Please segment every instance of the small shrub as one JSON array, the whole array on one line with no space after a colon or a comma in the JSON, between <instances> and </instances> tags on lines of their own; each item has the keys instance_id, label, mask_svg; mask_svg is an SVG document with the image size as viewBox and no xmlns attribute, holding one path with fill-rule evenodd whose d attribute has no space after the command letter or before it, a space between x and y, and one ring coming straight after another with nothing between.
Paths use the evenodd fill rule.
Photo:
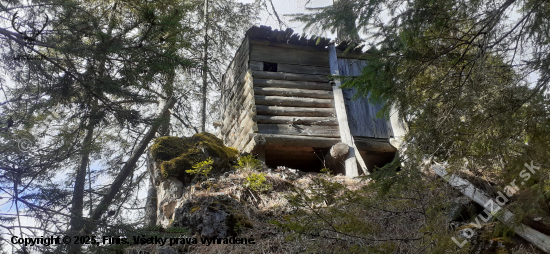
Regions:
<instances>
[{"instance_id":1,"label":"small shrub","mask_svg":"<svg viewBox=\"0 0 550 254\"><path fill-rule=\"evenodd\" d=\"M247 171L258 171L262 169L261 161L255 158L251 155L246 155L248 156L243 156L239 158L238 163L236 167L237 169Z\"/></svg>"},{"instance_id":2,"label":"small shrub","mask_svg":"<svg viewBox=\"0 0 550 254\"><path fill-rule=\"evenodd\" d=\"M239 213L233 213L235 214L231 214L231 216L228 222L229 225L233 231L237 233L241 233L242 232L244 228L253 228L253 225L243 214Z\"/></svg>"},{"instance_id":3,"label":"small shrub","mask_svg":"<svg viewBox=\"0 0 550 254\"><path fill-rule=\"evenodd\" d=\"M170 227L165 230L165 232L170 233L181 233L186 234L190 233L190 230L188 228L182 227Z\"/></svg>"},{"instance_id":4,"label":"small shrub","mask_svg":"<svg viewBox=\"0 0 550 254\"><path fill-rule=\"evenodd\" d=\"M208 174L212 171L213 160L210 158L206 160L198 163L197 163L191 167L194 168L190 170L186 170L186 172L192 175L194 175L196 180L205 180L208 178Z\"/></svg>"},{"instance_id":5,"label":"small shrub","mask_svg":"<svg viewBox=\"0 0 550 254\"><path fill-rule=\"evenodd\" d=\"M271 190L273 186L270 184L268 184L266 179L265 174L261 173L257 174L258 173L253 173L248 176L246 181L244 185L249 188L253 190L258 192Z\"/></svg>"},{"instance_id":6,"label":"small shrub","mask_svg":"<svg viewBox=\"0 0 550 254\"><path fill-rule=\"evenodd\" d=\"M322 174L331 175L332 173L332 171L328 168L322 168L321 171Z\"/></svg>"}]
</instances>

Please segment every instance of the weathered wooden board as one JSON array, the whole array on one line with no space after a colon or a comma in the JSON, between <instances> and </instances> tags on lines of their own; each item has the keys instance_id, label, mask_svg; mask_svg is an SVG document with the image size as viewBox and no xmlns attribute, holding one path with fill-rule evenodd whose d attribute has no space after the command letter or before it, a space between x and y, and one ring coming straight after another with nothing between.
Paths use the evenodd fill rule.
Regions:
<instances>
[{"instance_id":1,"label":"weathered wooden board","mask_svg":"<svg viewBox=\"0 0 550 254\"><path fill-rule=\"evenodd\" d=\"M343 89L343 91L350 130L353 136L384 138L388 138L393 137L393 133L389 119L384 119L376 118L376 115L383 105L382 103L373 104L368 101L368 98L359 98L355 100L352 99L357 91L354 87L351 89ZM338 68L341 76L357 76L361 74L361 70L367 65L367 62L363 60L353 59L338 59Z\"/></svg>"},{"instance_id":2,"label":"weathered wooden board","mask_svg":"<svg viewBox=\"0 0 550 254\"><path fill-rule=\"evenodd\" d=\"M238 136L234 142L232 147L239 147L243 141L245 139L248 137L248 133L253 133L255 128L257 131L256 122L252 119L254 118L246 118L245 120L241 122L242 129L241 130Z\"/></svg>"},{"instance_id":3,"label":"weathered wooden board","mask_svg":"<svg viewBox=\"0 0 550 254\"><path fill-rule=\"evenodd\" d=\"M264 134L270 134L293 135L313 136L324 137L339 137L339 131L337 126L326 126L304 125L300 125L278 124L258 124L258 132Z\"/></svg>"},{"instance_id":4,"label":"weathered wooden board","mask_svg":"<svg viewBox=\"0 0 550 254\"><path fill-rule=\"evenodd\" d=\"M333 117L302 117L296 116L298 117L288 116L271 116L259 115L255 117L257 118L257 123L262 124L294 124L317 125L323 125L338 126L337 120Z\"/></svg>"},{"instance_id":5,"label":"weathered wooden board","mask_svg":"<svg viewBox=\"0 0 550 254\"><path fill-rule=\"evenodd\" d=\"M329 75L330 73L329 69L325 67L313 66L302 65L288 64L279 64L278 67L278 71L282 72L291 73L303 74L324 75Z\"/></svg>"},{"instance_id":6,"label":"weathered wooden board","mask_svg":"<svg viewBox=\"0 0 550 254\"><path fill-rule=\"evenodd\" d=\"M244 149L241 151L244 153L252 153L258 150L259 146L263 148L266 143L266 140L263 135L261 135L257 133L250 133L248 138L247 139L249 140L246 144Z\"/></svg>"},{"instance_id":7,"label":"weathered wooden board","mask_svg":"<svg viewBox=\"0 0 550 254\"><path fill-rule=\"evenodd\" d=\"M323 90L330 91L333 89L329 83L315 82L297 81L277 80L259 79L254 79L254 87L268 87L289 88L304 89Z\"/></svg>"},{"instance_id":8,"label":"weathered wooden board","mask_svg":"<svg viewBox=\"0 0 550 254\"><path fill-rule=\"evenodd\" d=\"M295 107L302 107L325 108L333 108L334 104L332 99L323 99L309 98L295 97L273 96L255 96L255 101L256 105L280 106Z\"/></svg>"},{"instance_id":9,"label":"weathered wooden board","mask_svg":"<svg viewBox=\"0 0 550 254\"><path fill-rule=\"evenodd\" d=\"M235 92L227 91L229 93L233 93L231 96L226 98L227 100L223 103L225 104L225 108L223 114L224 118L225 118L229 115L234 113L234 110L236 106L241 105L241 101L244 99L243 96L245 97L248 95L248 91L252 90L253 86L253 82L251 73L247 71L247 75L244 76L242 81L237 81L241 83L242 84L234 84L236 85L234 86L239 88Z\"/></svg>"},{"instance_id":10,"label":"weathered wooden board","mask_svg":"<svg viewBox=\"0 0 550 254\"><path fill-rule=\"evenodd\" d=\"M297 37L295 39L293 34L288 40L283 42L281 41L274 41L256 38L252 38L250 41L251 44L268 46L273 47L277 47L294 49L303 50L316 51L322 54L326 54L326 48L331 39L323 38L318 46L316 38L314 40L311 36L309 39L304 39Z\"/></svg>"},{"instance_id":11,"label":"weathered wooden board","mask_svg":"<svg viewBox=\"0 0 550 254\"><path fill-rule=\"evenodd\" d=\"M314 50L304 50L287 48L275 47L268 47L270 46L252 44L250 48L250 61L266 62L279 63L289 64L304 65L325 67L329 67L328 56L327 54L323 54L318 51Z\"/></svg>"},{"instance_id":12,"label":"weathered wooden board","mask_svg":"<svg viewBox=\"0 0 550 254\"><path fill-rule=\"evenodd\" d=\"M449 174L443 165L437 164L432 167L436 174L445 180L452 186L469 198L485 208L490 214L494 215L498 212L503 216L495 216L505 224L513 229L517 234L537 247L547 253L550 253L550 236L544 234L534 229L523 224L517 225L514 221L514 214L508 210L500 206L498 202L493 199L482 190L476 187L468 181L454 174Z\"/></svg>"},{"instance_id":13,"label":"weathered wooden board","mask_svg":"<svg viewBox=\"0 0 550 254\"><path fill-rule=\"evenodd\" d=\"M256 109L257 115L267 115L290 116L315 116L320 117L331 116L335 116L334 109L330 108L317 108L295 107L286 107L272 106L256 105Z\"/></svg>"},{"instance_id":14,"label":"weathered wooden board","mask_svg":"<svg viewBox=\"0 0 550 254\"><path fill-rule=\"evenodd\" d=\"M320 76L325 77L331 74L329 68L316 66L303 65L278 63L277 66L277 72L270 72L275 73L281 72L290 74L301 75L316 76ZM254 71L264 71L264 62L250 61L250 69ZM315 79L310 81L316 81ZM326 81L321 81L324 82Z\"/></svg>"},{"instance_id":15,"label":"weathered wooden board","mask_svg":"<svg viewBox=\"0 0 550 254\"><path fill-rule=\"evenodd\" d=\"M280 72L290 74L299 75L316 76L326 77L331 74L329 68L316 66L301 65L293 64L278 63L277 72L269 72L272 73L278 73ZM250 69L254 71L263 71L263 62L254 61L250 61ZM323 79L321 82L325 82ZM315 80L309 80L312 81L317 81Z\"/></svg>"},{"instance_id":16,"label":"weathered wooden board","mask_svg":"<svg viewBox=\"0 0 550 254\"><path fill-rule=\"evenodd\" d=\"M250 61L249 64L249 68L254 71L263 71L263 62L254 61Z\"/></svg>"},{"instance_id":17,"label":"weathered wooden board","mask_svg":"<svg viewBox=\"0 0 550 254\"><path fill-rule=\"evenodd\" d=\"M286 88L268 87L255 87L254 89L255 95L279 96L296 97L316 98L325 99L333 99L333 95L332 91L317 90L301 89Z\"/></svg>"},{"instance_id":18,"label":"weathered wooden board","mask_svg":"<svg viewBox=\"0 0 550 254\"><path fill-rule=\"evenodd\" d=\"M234 108L226 118L222 126L222 130L223 138L224 142L232 146L236 145L235 142L238 138L242 130L242 126L241 123L247 118L251 119L254 117L255 111L254 94L252 89L248 89L248 93L241 95L245 99L239 103L235 100L233 103L237 102L233 108ZM251 76L247 83L252 83ZM238 96L234 99L237 100Z\"/></svg>"},{"instance_id":19,"label":"weathered wooden board","mask_svg":"<svg viewBox=\"0 0 550 254\"><path fill-rule=\"evenodd\" d=\"M248 93L242 95L242 98L237 97L230 107L232 111L228 111L226 115L224 116L225 118L222 124L222 135L226 135L230 131L232 130L234 125L239 123L239 122L245 114L249 114L249 111L254 111L255 107L254 106L254 96L251 88Z\"/></svg>"},{"instance_id":20,"label":"weathered wooden board","mask_svg":"<svg viewBox=\"0 0 550 254\"><path fill-rule=\"evenodd\" d=\"M267 144L275 146L294 147L307 147L305 146L320 148L329 148L340 141L340 138L321 137L315 136L305 136L289 135L267 134L257 134L266 142L263 144Z\"/></svg>"},{"instance_id":21,"label":"weathered wooden board","mask_svg":"<svg viewBox=\"0 0 550 254\"><path fill-rule=\"evenodd\" d=\"M250 43L246 37L243 42L237 51L235 56L229 66L225 74L223 75L221 84L222 92L222 102L224 107L228 105L229 101L233 98L242 85L244 81L244 77L248 70ZM223 109L222 113L226 111L226 107Z\"/></svg>"},{"instance_id":22,"label":"weathered wooden board","mask_svg":"<svg viewBox=\"0 0 550 254\"><path fill-rule=\"evenodd\" d=\"M366 139L360 139L354 138L354 142L357 148L362 151L381 153L394 153L398 150L388 142L384 142L374 141Z\"/></svg>"},{"instance_id":23,"label":"weathered wooden board","mask_svg":"<svg viewBox=\"0 0 550 254\"><path fill-rule=\"evenodd\" d=\"M336 115L338 120L340 137L343 143L349 146L349 152L345 161L345 168L346 176L353 177L358 176L359 172L357 170L357 161L365 174L368 174L368 170L365 163L359 153L357 148L354 143L353 137L350 131L349 123L346 111L345 101L341 87L341 83L338 77L334 81L333 91ZM332 75L340 75L338 68L338 61L334 44L329 46L329 61Z\"/></svg>"},{"instance_id":24,"label":"weathered wooden board","mask_svg":"<svg viewBox=\"0 0 550 254\"><path fill-rule=\"evenodd\" d=\"M327 76L325 75L296 74L298 73L284 72L279 71L277 72L267 72L269 71L254 70L251 66L253 78L262 79L273 79L280 80L299 81L322 82L328 82L329 80ZM251 64L255 61L251 61Z\"/></svg>"},{"instance_id":25,"label":"weathered wooden board","mask_svg":"<svg viewBox=\"0 0 550 254\"><path fill-rule=\"evenodd\" d=\"M222 130L223 130L222 134L225 134L228 124L232 124L231 122L235 116L235 115L239 114L238 110L245 107L250 106L247 104L253 97L253 93L251 93L252 89L252 81L250 77L239 92L239 95L234 97L231 101L227 102L230 104L226 108L226 112L223 113L224 120L222 124Z\"/></svg>"}]
</instances>

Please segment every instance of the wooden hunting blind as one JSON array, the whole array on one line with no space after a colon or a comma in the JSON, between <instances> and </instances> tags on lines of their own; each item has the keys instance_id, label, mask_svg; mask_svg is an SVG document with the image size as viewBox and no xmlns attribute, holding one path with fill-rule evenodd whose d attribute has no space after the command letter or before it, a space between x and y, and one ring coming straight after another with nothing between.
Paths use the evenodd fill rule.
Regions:
<instances>
[{"instance_id":1,"label":"wooden hunting blind","mask_svg":"<svg viewBox=\"0 0 550 254\"><path fill-rule=\"evenodd\" d=\"M330 39L315 37L307 39L296 34L290 29L279 31L264 26L250 28L222 80L222 117L218 135L227 145L236 148L241 152L256 154L270 166L284 166L306 170L320 170L323 166L323 157L333 145L352 137L350 147L355 147L366 163L367 168L372 169L374 165L381 166L393 159L396 149L388 142L393 136L392 127L389 120L376 118L376 113L382 108L382 104L371 104L367 98L352 100L356 89L340 89L338 80L330 81L328 76L336 74L347 76L360 75L361 70L367 63L360 58L365 55L359 50L345 54L341 51L349 45L345 42L335 46L330 44ZM352 173L346 168L346 175L357 175L357 168Z\"/></svg>"}]
</instances>

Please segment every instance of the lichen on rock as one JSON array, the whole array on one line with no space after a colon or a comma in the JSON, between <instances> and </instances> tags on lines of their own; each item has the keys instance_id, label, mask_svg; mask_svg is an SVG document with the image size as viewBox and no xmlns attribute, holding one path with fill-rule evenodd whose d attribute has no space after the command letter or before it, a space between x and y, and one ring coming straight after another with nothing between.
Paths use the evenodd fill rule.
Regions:
<instances>
[{"instance_id":1,"label":"lichen on rock","mask_svg":"<svg viewBox=\"0 0 550 254\"><path fill-rule=\"evenodd\" d=\"M197 233L202 237L211 238L213 237L222 238L230 236L235 236L244 228L254 228L248 217L233 207L240 205L237 201L226 195L220 195L213 197L202 197L186 201L181 207L176 209L175 213L174 220L171 226L176 227L182 227L189 228L193 233Z\"/></svg>"},{"instance_id":2,"label":"lichen on rock","mask_svg":"<svg viewBox=\"0 0 550 254\"><path fill-rule=\"evenodd\" d=\"M236 161L238 152L235 148L225 146L222 140L209 133L204 132L196 134L191 137L175 137L169 136L157 138L151 148L151 153L155 161L160 165L159 167L162 177L166 178L170 177L174 177L183 182L191 182L191 176L184 171L191 169L193 165L210 158L214 161L213 168L213 173L219 173L226 169L229 169L232 163Z\"/></svg>"}]
</instances>

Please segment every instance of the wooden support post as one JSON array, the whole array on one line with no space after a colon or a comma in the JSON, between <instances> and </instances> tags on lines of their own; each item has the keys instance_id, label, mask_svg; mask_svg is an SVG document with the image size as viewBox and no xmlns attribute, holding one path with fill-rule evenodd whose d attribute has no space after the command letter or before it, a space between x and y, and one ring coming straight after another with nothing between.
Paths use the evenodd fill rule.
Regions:
<instances>
[{"instance_id":1,"label":"wooden support post","mask_svg":"<svg viewBox=\"0 0 550 254\"><path fill-rule=\"evenodd\" d=\"M461 178L454 174L448 174L444 166L440 165L433 165L433 169L435 173L444 179L452 186L458 190L470 199L487 209L490 209L489 213L493 215L498 212L503 214L501 219L499 215L499 218L503 223L511 227L520 236L545 252L550 253L550 237L534 229L523 224L514 227L513 218L514 214L507 210L502 208L498 203L483 191L477 188L468 181Z\"/></svg>"},{"instance_id":2,"label":"wooden support post","mask_svg":"<svg viewBox=\"0 0 550 254\"><path fill-rule=\"evenodd\" d=\"M257 159L264 162L264 163L266 162L265 147L266 146L260 146L256 148Z\"/></svg>"},{"instance_id":3,"label":"wooden support post","mask_svg":"<svg viewBox=\"0 0 550 254\"><path fill-rule=\"evenodd\" d=\"M329 168L334 174L345 173L345 162L344 164L346 158L349 153L349 146L341 142L339 142L330 148L329 152L325 155L325 167Z\"/></svg>"},{"instance_id":4,"label":"wooden support post","mask_svg":"<svg viewBox=\"0 0 550 254\"><path fill-rule=\"evenodd\" d=\"M345 161L345 166L346 176L353 177L358 176L357 165L356 161L358 161L365 175L369 175L366 165L358 151L358 150L354 143L353 137L350 132L342 89L340 88L341 84L340 79L335 79L333 89L335 107L336 115L338 120L340 136L342 142L349 146L349 152ZM331 75L339 75L338 64L335 46L332 43L329 47L329 59Z\"/></svg>"}]
</instances>

